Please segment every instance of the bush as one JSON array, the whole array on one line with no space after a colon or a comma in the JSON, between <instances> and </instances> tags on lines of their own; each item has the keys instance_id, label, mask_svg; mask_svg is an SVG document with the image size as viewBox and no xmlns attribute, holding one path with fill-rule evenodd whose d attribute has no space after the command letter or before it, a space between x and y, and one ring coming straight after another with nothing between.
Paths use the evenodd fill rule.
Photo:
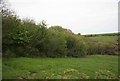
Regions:
<instances>
[{"instance_id":1,"label":"bush","mask_svg":"<svg viewBox=\"0 0 120 81\"><path fill-rule=\"evenodd\" d=\"M67 56L74 57L81 57L86 55L87 47L81 36L75 35L67 35L66 39L67 41L67 46L68 52Z\"/></svg>"},{"instance_id":2,"label":"bush","mask_svg":"<svg viewBox=\"0 0 120 81\"><path fill-rule=\"evenodd\" d=\"M95 79L117 79L117 76L116 78L115 73L114 75L111 71L107 70L98 70L100 71L96 72Z\"/></svg>"},{"instance_id":3,"label":"bush","mask_svg":"<svg viewBox=\"0 0 120 81\"><path fill-rule=\"evenodd\" d=\"M65 70L64 71L64 72L61 77L63 79L89 79L89 76L85 75L87 74L81 73L77 70L75 69L67 69Z\"/></svg>"}]
</instances>

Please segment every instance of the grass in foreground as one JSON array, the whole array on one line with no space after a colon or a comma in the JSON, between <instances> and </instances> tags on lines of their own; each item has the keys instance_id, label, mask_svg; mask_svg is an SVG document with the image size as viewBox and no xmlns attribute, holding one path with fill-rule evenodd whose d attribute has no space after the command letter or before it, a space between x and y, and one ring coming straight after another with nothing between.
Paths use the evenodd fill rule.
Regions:
<instances>
[{"instance_id":1,"label":"grass in foreground","mask_svg":"<svg viewBox=\"0 0 120 81\"><path fill-rule=\"evenodd\" d=\"M29 79L70 79L68 78L75 79L79 79L80 77L85 78L89 78L93 79L96 75L94 74L100 70L108 70L115 74L116 77L118 73L118 58L117 56L99 55L91 55L93 56L89 56L82 58L22 58L12 58L8 59L4 58L3 61L3 66L2 64L3 70L3 79L24 79L22 78Z\"/></svg>"}]
</instances>

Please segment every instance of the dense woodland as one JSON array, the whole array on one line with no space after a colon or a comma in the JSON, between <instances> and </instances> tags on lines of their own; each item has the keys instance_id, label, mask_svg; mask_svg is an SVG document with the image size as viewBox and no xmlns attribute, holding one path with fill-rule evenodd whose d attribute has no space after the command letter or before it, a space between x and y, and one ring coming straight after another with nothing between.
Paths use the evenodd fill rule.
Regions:
<instances>
[{"instance_id":1,"label":"dense woodland","mask_svg":"<svg viewBox=\"0 0 120 81\"><path fill-rule=\"evenodd\" d=\"M80 33L76 34L75 34L70 30L60 26L56 26L48 27L45 21L42 21L38 24L35 23L34 20L28 19L24 19L22 20L10 10L8 9L3 9L2 12L2 37L3 57L80 57L93 54L103 54L118 55L118 43L114 43L101 41L94 40L89 38L89 37L96 36L98 35L81 35ZM117 36L120 34L115 34L113 35Z\"/></svg>"}]
</instances>

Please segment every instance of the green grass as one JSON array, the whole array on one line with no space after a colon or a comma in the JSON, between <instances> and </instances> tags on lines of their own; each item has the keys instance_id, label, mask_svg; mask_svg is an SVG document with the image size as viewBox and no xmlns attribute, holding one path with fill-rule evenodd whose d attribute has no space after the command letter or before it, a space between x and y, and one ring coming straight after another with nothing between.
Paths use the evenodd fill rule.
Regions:
<instances>
[{"instance_id":1,"label":"green grass","mask_svg":"<svg viewBox=\"0 0 120 81\"><path fill-rule=\"evenodd\" d=\"M3 72L3 76L2 74L3 79L14 79L18 78L35 79L43 79L47 78L54 79L59 79L68 77L67 72L68 72L70 78L70 75L72 76L71 78L74 79L77 75L79 79L79 77L77 73L84 73L91 78L94 78L96 72L100 70L108 70L115 74L117 77L118 71L118 58L117 56L99 55L91 55L93 56L88 56L81 58L24 58L26 57L18 58L8 58L10 59L4 58L3 61L3 66L2 64Z\"/></svg>"},{"instance_id":2,"label":"green grass","mask_svg":"<svg viewBox=\"0 0 120 81\"><path fill-rule=\"evenodd\" d=\"M117 43L118 37L119 36L96 36L94 37L88 37L91 39L98 41L108 42L113 43Z\"/></svg>"}]
</instances>

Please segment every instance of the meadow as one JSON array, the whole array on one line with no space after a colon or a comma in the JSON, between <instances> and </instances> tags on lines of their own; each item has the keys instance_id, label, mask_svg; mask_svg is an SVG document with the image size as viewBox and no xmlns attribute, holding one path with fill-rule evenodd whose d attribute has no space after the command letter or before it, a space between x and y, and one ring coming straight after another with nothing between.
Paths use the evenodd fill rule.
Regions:
<instances>
[{"instance_id":1,"label":"meadow","mask_svg":"<svg viewBox=\"0 0 120 81\"><path fill-rule=\"evenodd\" d=\"M29 58L25 57L17 58L8 58L10 59L3 58L3 62L2 66L3 70L3 74L2 75L3 79L93 79L97 78L96 79L117 78L118 74L118 58L117 56L103 55L92 55L88 56L79 58ZM98 74L96 73L97 71L98 73ZM101 77L102 76L104 77Z\"/></svg>"},{"instance_id":2,"label":"meadow","mask_svg":"<svg viewBox=\"0 0 120 81\"><path fill-rule=\"evenodd\" d=\"M108 42L115 44L117 43L118 37L119 36L96 36L94 37L88 37L91 39L99 41Z\"/></svg>"}]
</instances>

